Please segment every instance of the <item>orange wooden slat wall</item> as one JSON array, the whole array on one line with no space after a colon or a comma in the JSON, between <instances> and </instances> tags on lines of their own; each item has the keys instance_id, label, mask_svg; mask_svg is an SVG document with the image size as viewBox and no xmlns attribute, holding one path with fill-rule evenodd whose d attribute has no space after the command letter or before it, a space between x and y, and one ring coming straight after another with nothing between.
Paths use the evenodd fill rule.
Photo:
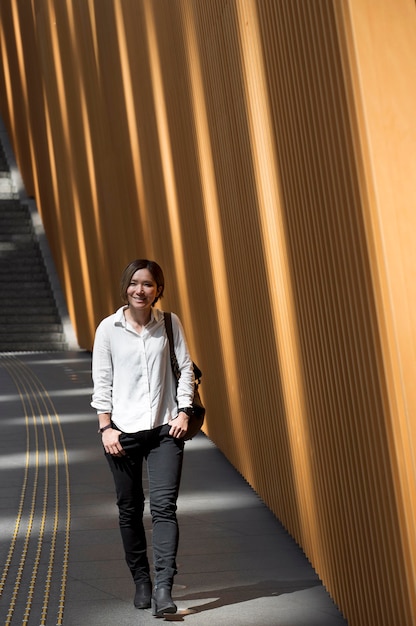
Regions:
<instances>
[{"instance_id":1,"label":"orange wooden slat wall","mask_svg":"<svg viewBox=\"0 0 416 626\"><path fill-rule=\"evenodd\" d=\"M301 545L351 626L412 626L416 623L415 450L416 279L416 231L415 6L413 0L86 0L32 0L28 2L0 1L0 106L28 193L37 201L80 346L90 350L98 321L119 306L118 281L122 268L133 258L146 256L158 260L166 272L166 296L161 306L179 312L195 359L204 371L203 393L208 410L206 431Z\"/></svg>"}]
</instances>

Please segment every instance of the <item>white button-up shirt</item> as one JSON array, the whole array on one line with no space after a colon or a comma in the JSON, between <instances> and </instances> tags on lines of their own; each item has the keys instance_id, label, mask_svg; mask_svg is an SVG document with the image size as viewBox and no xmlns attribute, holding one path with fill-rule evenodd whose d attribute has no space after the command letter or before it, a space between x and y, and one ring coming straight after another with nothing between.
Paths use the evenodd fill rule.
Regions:
<instances>
[{"instance_id":1,"label":"white button-up shirt","mask_svg":"<svg viewBox=\"0 0 416 626\"><path fill-rule=\"evenodd\" d=\"M126 307L122 307L115 313L104 319L97 328L93 347L92 372L94 386L91 405L99 413L110 413L112 421L119 430L130 433L151 429L166 423L177 415L179 408L189 407L192 403L194 384L193 364L188 350L182 326L177 316L172 313L172 324L175 352L181 373L178 386L171 367L169 345L165 329L163 312L157 309L152 309L151 319L139 335L126 320L123 312Z\"/></svg>"}]
</instances>

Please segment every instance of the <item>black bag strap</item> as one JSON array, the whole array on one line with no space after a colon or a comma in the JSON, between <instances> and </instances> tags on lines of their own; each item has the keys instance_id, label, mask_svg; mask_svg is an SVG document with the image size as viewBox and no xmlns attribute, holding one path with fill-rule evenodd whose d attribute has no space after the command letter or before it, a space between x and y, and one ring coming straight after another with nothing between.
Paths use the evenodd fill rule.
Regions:
<instances>
[{"instance_id":1,"label":"black bag strap","mask_svg":"<svg viewBox=\"0 0 416 626\"><path fill-rule=\"evenodd\" d=\"M179 366L177 360L174 348L174 340L173 335L171 313L169 312L164 312L164 320L170 351L170 358L171 362L172 370L177 381L179 380L180 376Z\"/></svg>"},{"instance_id":2,"label":"black bag strap","mask_svg":"<svg viewBox=\"0 0 416 626\"><path fill-rule=\"evenodd\" d=\"M181 375L174 348L174 342L172 326L172 320L170 312L164 312L164 320L167 337L169 342L170 354L170 358L171 362L172 370L177 381L178 381ZM193 363L194 374L195 380L196 385L199 385L202 375L201 371L195 363Z\"/></svg>"}]
</instances>

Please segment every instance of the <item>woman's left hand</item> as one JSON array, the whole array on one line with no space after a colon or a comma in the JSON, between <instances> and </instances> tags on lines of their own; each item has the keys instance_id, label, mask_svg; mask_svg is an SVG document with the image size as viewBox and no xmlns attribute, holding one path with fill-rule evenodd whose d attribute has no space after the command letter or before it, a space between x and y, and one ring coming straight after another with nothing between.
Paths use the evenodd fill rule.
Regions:
<instances>
[{"instance_id":1,"label":"woman's left hand","mask_svg":"<svg viewBox=\"0 0 416 626\"><path fill-rule=\"evenodd\" d=\"M170 436L177 438L182 438L186 435L188 428L189 417L185 412L180 412L177 417L169 422L171 428L169 432Z\"/></svg>"}]
</instances>

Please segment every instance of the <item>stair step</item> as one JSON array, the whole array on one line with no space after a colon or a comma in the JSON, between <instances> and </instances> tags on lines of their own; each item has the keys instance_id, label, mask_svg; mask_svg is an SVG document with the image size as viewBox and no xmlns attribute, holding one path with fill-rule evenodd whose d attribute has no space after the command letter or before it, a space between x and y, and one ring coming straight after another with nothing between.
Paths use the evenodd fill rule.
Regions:
<instances>
[{"instance_id":1,"label":"stair step","mask_svg":"<svg viewBox=\"0 0 416 626\"><path fill-rule=\"evenodd\" d=\"M23 279L28 280L27 272L30 271L30 276L35 278L38 275L48 276L43 260L40 255L26 255L20 253L13 255L7 254L7 256L0 257L0 275L2 274L6 277L7 275L14 274L22 276Z\"/></svg>"},{"instance_id":2,"label":"stair step","mask_svg":"<svg viewBox=\"0 0 416 626\"><path fill-rule=\"evenodd\" d=\"M1 210L1 200L0 202L0 227L2 228L10 224L18 224L16 223L27 225L32 225L32 221L30 217L25 212L20 215L16 215L16 212L8 212L10 211L5 212Z\"/></svg>"},{"instance_id":3,"label":"stair step","mask_svg":"<svg viewBox=\"0 0 416 626\"><path fill-rule=\"evenodd\" d=\"M28 305L29 304L25 304L25 310L28 316L32 316L32 319L36 318L39 315L50 315L57 314L57 309L54 302L51 297L48 302L44 302L44 300L37 301L36 303L32 301L30 303L30 309ZM17 311L21 310L22 306L22 299L16 300L16 299L12 302L2 303L1 307L3 315L10 316L12 313L12 311Z\"/></svg>"},{"instance_id":4,"label":"stair step","mask_svg":"<svg viewBox=\"0 0 416 626\"><path fill-rule=\"evenodd\" d=\"M9 291L14 289L17 290L23 289L25 284L29 283L35 286L41 285L48 288L50 291L50 284L47 275L40 270L29 270L27 271L23 270L21 275L15 273L15 271L0 271L0 289L3 287Z\"/></svg>"},{"instance_id":5,"label":"stair step","mask_svg":"<svg viewBox=\"0 0 416 626\"><path fill-rule=\"evenodd\" d=\"M15 206L18 208L29 210L27 209L27 205L23 203L18 199L13 199L11 200L5 200L4 203L6 205Z\"/></svg>"},{"instance_id":6,"label":"stair step","mask_svg":"<svg viewBox=\"0 0 416 626\"><path fill-rule=\"evenodd\" d=\"M12 239L16 235L29 235L30 237L34 237L33 229L30 224L25 224L18 221L14 224L3 224L0 218L0 235L3 240L7 240L7 236Z\"/></svg>"},{"instance_id":7,"label":"stair step","mask_svg":"<svg viewBox=\"0 0 416 626\"><path fill-rule=\"evenodd\" d=\"M27 206L21 203L18 198L4 198L0 200L0 213L4 214L13 212L16 215L20 215L30 217L30 212Z\"/></svg>"},{"instance_id":8,"label":"stair step","mask_svg":"<svg viewBox=\"0 0 416 626\"><path fill-rule=\"evenodd\" d=\"M21 204L19 209L14 206L10 206L9 200L2 199L0 202L0 220L14 220L18 219L27 222L25 221L31 222L31 218L29 210L26 208L22 208Z\"/></svg>"},{"instance_id":9,"label":"stair step","mask_svg":"<svg viewBox=\"0 0 416 626\"><path fill-rule=\"evenodd\" d=\"M0 220L7 222L7 220L16 221L31 222L30 214L27 209L18 209L14 207L4 207L4 200L0 200Z\"/></svg>"},{"instance_id":10,"label":"stair step","mask_svg":"<svg viewBox=\"0 0 416 626\"><path fill-rule=\"evenodd\" d=\"M18 269L24 264L28 265L28 264L33 263L40 264L45 267L44 261L40 251L39 247L32 246L28 243L24 244L20 242L0 242L0 248L3 252L3 259L2 266L10 265Z\"/></svg>"},{"instance_id":11,"label":"stair step","mask_svg":"<svg viewBox=\"0 0 416 626\"><path fill-rule=\"evenodd\" d=\"M0 331L0 343L2 344L11 342L16 341L22 341L27 339L31 341L62 341L63 337L63 332L35 332L29 333L26 328L25 334L23 336L21 332L4 332Z\"/></svg>"},{"instance_id":12,"label":"stair step","mask_svg":"<svg viewBox=\"0 0 416 626\"><path fill-rule=\"evenodd\" d=\"M35 297L42 298L46 295L52 295L50 286L44 282L22 282L16 285L16 281L8 281L7 283L3 281L0 285L0 297L9 296L13 298L15 295L15 299L21 302L23 297ZM19 293L16 293L17 289Z\"/></svg>"},{"instance_id":13,"label":"stair step","mask_svg":"<svg viewBox=\"0 0 416 626\"><path fill-rule=\"evenodd\" d=\"M0 297L7 295L8 299L17 302L22 302L22 298L26 297L30 297L33 302L37 300L42 301L48 294L53 301L54 300L50 286L50 285L45 282L41 283L37 282L26 282L16 285L15 281L7 281L9 282L2 281L0 284ZM26 305L31 303L25 302ZM2 305L6 303L2 303Z\"/></svg>"},{"instance_id":14,"label":"stair step","mask_svg":"<svg viewBox=\"0 0 416 626\"><path fill-rule=\"evenodd\" d=\"M55 300L52 294L45 292L34 295L29 293L17 298L15 293L0 291L0 298L2 301L1 308L3 313L10 314L11 310L21 310L22 306L24 306L24 310L27 315L35 315L42 310L44 313L51 312L55 312L57 309Z\"/></svg>"},{"instance_id":15,"label":"stair step","mask_svg":"<svg viewBox=\"0 0 416 626\"><path fill-rule=\"evenodd\" d=\"M35 286L42 286L47 287L50 291L50 287L45 270L42 272L40 267L33 270L23 271L19 274L14 270L13 271L9 270L0 271L1 283L9 289L14 286L12 285L17 282L20 288L29 287L30 285Z\"/></svg>"},{"instance_id":16,"label":"stair step","mask_svg":"<svg viewBox=\"0 0 416 626\"><path fill-rule=\"evenodd\" d=\"M14 265L15 264L0 264L0 280L3 281L19 279L27 281L29 276L34 278L32 280L47 279L47 274L45 268L39 263L37 259L30 259L31 262L21 263L18 271Z\"/></svg>"},{"instance_id":17,"label":"stair step","mask_svg":"<svg viewBox=\"0 0 416 626\"><path fill-rule=\"evenodd\" d=\"M13 343L0 343L0 352L60 352L65 351L69 348L65 341L57 342L52 342L48 341L42 342L34 342L22 340L23 341L17 341Z\"/></svg>"},{"instance_id":18,"label":"stair step","mask_svg":"<svg viewBox=\"0 0 416 626\"><path fill-rule=\"evenodd\" d=\"M27 212L23 212L19 213L15 210L2 210L1 205L1 199L0 201L0 223L5 224L9 222L13 223L16 222L31 224L32 222L30 216Z\"/></svg>"},{"instance_id":19,"label":"stair step","mask_svg":"<svg viewBox=\"0 0 416 626\"><path fill-rule=\"evenodd\" d=\"M16 200L9 198L8 199L2 198L0 201L0 217L5 220L9 219L18 218L24 220L31 220L30 213L28 209L21 206L14 206L10 203Z\"/></svg>"},{"instance_id":20,"label":"stair step","mask_svg":"<svg viewBox=\"0 0 416 626\"><path fill-rule=\"evenodd\" d=\"M0 236L0 251L3 257L7 256L11 260L13 260L20 264L20 259L25 257L28 258L37 258L42 259L39 248L38 247L33 240L24 242L20 241L11 241L10 239L7 241L2 241Z\"/></svg>"},{"instance_id":21,"label":"stair step","mask_svg":"<svg viewBox=\"0 0 416 626\"><path fill-rule=\"evenodd\" d=\"M25 333L31 335L39 333L40 334L47 334L51 336L57 334L62 335L63 331L61 323L39 323L37 319L34 322L32 317L27 317L26 322L17 323L13 321L7 325L7 334L0 327L0 337L4 337L10 335L22 336L21 333Z\"/></svg>"},{"instance_id":22,"label":"stair step","mask_svg":"<svg viewBox=\"0 0 416 626\"><path fill-rule=\"evenodd\" d=\"M22 326L26 325L30 319L34 324L43 326L45 325L52 330L56 330L58 326L62 330L62 325L59 319L57 312L41 313L36 314L35 317L26 315L21 315L13 313L8 314L1 311L0 314L0 326L7 325L8 328L13 325Z\"/></svg>"},{"instance_id":23,"label":"stair step","mask_svg":"<svg viewBox=\"0 0 416 626\"><path fill-rule=\"evenodd\" d=\"M32 222L28 214L23 212L19 214L15 211L1 210L1 200L0 203L0 224L7 225L7 223L16 223L31 224Z\"/></svg>"},{"instance_id":24,"label":"stair step","mask_svg":"<svg viewBox=\"0 0 416 626\"><path fill-rule=\"evenodd\" d=\"M28 207L20 202L17 198L4 198L0 200L0 215L13 215L17 216L30 217L30 212Z\"/></svg>"},{"instance_id":25,"label":"stair step","mask_svg":"<svg viewBox=\"0 0 416 626\"><path fill-rule=\"evenodd\" d=\"M33 231L28 231L20 233L11 233L11 234L0 232L0 242L11 242L19 244L24 244L30 247L33 246L38 245L34 238Z\"/></svg>"}]
</instances>

